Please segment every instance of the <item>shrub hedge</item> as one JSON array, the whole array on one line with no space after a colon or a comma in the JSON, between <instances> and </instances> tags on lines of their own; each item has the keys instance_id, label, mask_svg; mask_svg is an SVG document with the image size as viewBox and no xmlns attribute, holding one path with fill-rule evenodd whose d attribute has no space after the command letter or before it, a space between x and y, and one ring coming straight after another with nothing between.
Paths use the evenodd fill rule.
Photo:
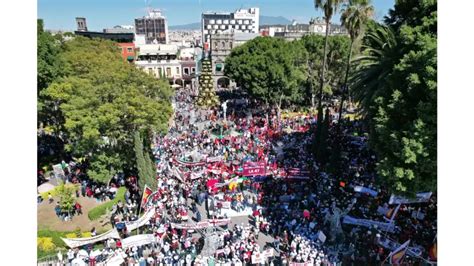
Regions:
<instances>
[{"instance_id":1,"label":"shrub hedge","mask_svg":"<svg viewBox=\"0 0 474 266\"><path fill-rule=\"evenodd\" d=\"M125 201L125 197L126 189L125 187L120 187L116 193L116 197L112 200L103 204L100 205L94 208L88 212L88 218L91 220L95 220L99 218L103 215L105 214L107 209L111 210L113 205L117 203L118 203L119 200L123 202Z\"/></svg>"},{"instance_id":2,"label":"shrub hedge","mask_svg":"<svg viewBox=\"0 0 474 266\"><path fill-rule=\"evenodd\" d=\"M53 197L57 196L58 192L58 190L59 186L56 186L55 188L51 190L40 194L44 201L48 199L48 195L50 192ZM74 184L68 183L70 184L66 184L65 187L74 187L76 191L80 189L80 184Z\"/></svg>"}]
</instances>

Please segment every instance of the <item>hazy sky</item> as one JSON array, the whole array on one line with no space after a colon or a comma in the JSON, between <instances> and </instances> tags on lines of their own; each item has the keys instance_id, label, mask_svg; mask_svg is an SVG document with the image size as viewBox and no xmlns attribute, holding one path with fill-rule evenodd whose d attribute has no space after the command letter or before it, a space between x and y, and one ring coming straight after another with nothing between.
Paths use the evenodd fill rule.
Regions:
<instances>
[{"instance_id":1,"label":"hazy sky","mask_svg":"<svg viewBox=\"0 0 474 266\"><path fill-rule=\"evenodd\" d=\"M100 31L104 28L108 28L118 25L133 25L135 17L140 17L146 14L146 7L147 5L145 0L38 0L38 18L44 19L45 29L52 29L73 30L76 28L75 21L75 17L86 17L89 30ZM178 25L190 23L199 22L202 11L229 11L231 12L240 7L260 7L260 15L271 16L282 16L288 19L294 19L301 23L307 23L311 17L323 16L321 12L316 12L313 6L313 0L153 0L148 1L152 7L161 9L168 20L169 25ZM376 19L382 19L389 9L393 7L395 0L371 0L376 10L375 15ZM333 20L338 21L339 16L336 16Z\"/></svg>"}]
</instances>

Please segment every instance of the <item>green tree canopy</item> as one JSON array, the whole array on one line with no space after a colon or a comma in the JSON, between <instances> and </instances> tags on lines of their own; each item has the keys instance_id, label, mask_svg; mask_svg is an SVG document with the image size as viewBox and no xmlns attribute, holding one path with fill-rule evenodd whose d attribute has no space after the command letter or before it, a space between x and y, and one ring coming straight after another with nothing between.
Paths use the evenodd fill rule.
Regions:
<instances>
[{"instance_id":1,"label":"green tree canopy","mask_svg":"<svg viewBox=\"0 0 474 266\"><path fill-rule=\"evenodd\" d=\"M436 26L437 22L436 1L428 0L413 1L399 0L386 19L388 26L380 26L371 28L365 38L363 47L364 55L355 61L359 66L352 80L356 98L360 102L367 115L367 120L371 128L370 137L370 142L377 154L379 161L377 168L379 174L394 192L411 196L420 191L436 190L437 169L437 81L437 37Z\"/></svg>"},{"instance_id":2,"label":"green tree canopy","mask_svg":"<svg viewBox=\"0 0 474 266\"><path fill-rule=\"evenodd\" d=\"M231 54L226 59L226 75L233 79L243 88L249 91L250 95L265 102L274 106L280 106L281 101L290 102L294 102L302 99L301 88L301 82L304 78L303 64L306 58L304 47L298 44L290 43L280 39L267 37L258 37L232 50Z\"/></svg>"},{"instance_id":3,"label":"green tree canopy","mask_svg":"<svg viewBox=\"0 0 474 266\"><path fill-rule=\"evenodd\" d=\"M96 180L106 181L119 169L134 169L135 159L133 148L133 131L166 133L168 120L172 111L170 103L172 92L168 84L151 76L122 60L115 43L109 41L77 37L64 44L64 51L60 55L64 63L62 67L66 75L56 80L42 93L45 97L49 97L59 108L65 118L64 126L66 131L67 141L66 149L74 155L79 156L89 155L91 160L89 175Z\"/></svg>"}]
</instances>

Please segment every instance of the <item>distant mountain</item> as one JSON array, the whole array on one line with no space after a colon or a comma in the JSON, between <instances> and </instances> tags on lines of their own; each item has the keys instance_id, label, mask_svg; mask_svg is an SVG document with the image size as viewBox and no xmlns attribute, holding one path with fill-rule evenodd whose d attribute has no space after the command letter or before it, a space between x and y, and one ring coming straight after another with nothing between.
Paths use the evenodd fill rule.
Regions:
<instances>
[{"instance_id":1,"label":"distant mountain","mask_svg":"<svg viewBox=\"0 0 474 266\"><path fill-rule=\"evenodd\" d=\"M197 30L201 29L201 23L199 22L195 22L197 23L193 23L180 25L169 26L169 30Z\"/></svg>"},{"instance_id":2,"label":"distant mountain","mask_svg":"<svg viewBox=\"0 0 474 266\"><path fill-rule=\"evenodd\" d=\"M281 25L291 24L291 21L288 19L284 17L280 16L276 17L272 16L260 16L260 25L270 25L283 24Z\"/></svg>"},{"instance_id":3,"label":"distant mountain","mask_svg":"<svg viewBox=\"0 0 474 266\"><path fill-rule=\"evenodd\" d=\"M276 17L272 16L260 16L260 25L270 25L281 24L285 25L287 24L291 24L290 20L284 17L280 16ZM169 26L169 30L197 30L201 29L201 23L199 22L195 22L197 23L193 23L180 25Z\"/></svg>"}]
</instances>

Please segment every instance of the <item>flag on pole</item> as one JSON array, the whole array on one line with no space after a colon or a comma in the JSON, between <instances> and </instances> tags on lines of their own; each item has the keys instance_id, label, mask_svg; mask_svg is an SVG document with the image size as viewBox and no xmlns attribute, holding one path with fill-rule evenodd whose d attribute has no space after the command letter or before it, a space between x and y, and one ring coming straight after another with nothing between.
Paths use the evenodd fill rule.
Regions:
<instances>
[{"instance_id":1,"label":"flag on pole","mask_svg":"<svg viewBox=\"0 0 474 266\"><path fill-rule=\"evenodd\" d=\"M398 207L392 208L391 209L386 212L388 213L386 213L384 218L391 223L393 222L398 212L401 205L400 203L399 205L396 206Z\"/></svg>"},{"instance_id":2,"label":"flag on pole","mask_svg":"<svg viewBox=\"0 0 474 266\"><path fill-rule=\"evenodd\" d=\"M437 243L434 243L429 250L429 257L430 261L437 261Z\"/></svg>"},{"instance_id":3,"label":"flag on pole","mask_svg":"<svg viewBox=\"0 0 474 266\"><path fill-rule=\"evenodd\" d=\"M437 233L433 241L433 245L430 247L429 252L429 257L430 261L437 261Z\"/></svg>"},{"instance_id":4,"label":"flag on pole","mask_svg":"<svg viewBox=\"0 0 474 266\"><path fill-rule=\"evenodd\" d=\"M401 245L396 249L390 253L388 257L389 261L390 264L399 265L402 261L407 251L410 240L408 240L403 244Z\"/></svg>"},{"instance_id":5,"label":"flag on pole","mask_svg":"<svg viewBox=\"0 0 474 266\"><path fill-rule=\"evenodd\" d=\"M145 186L142 198L141 206L144 207L147 202L148 197L152 194L152 190L146 185Z\"/></svg>"}]
</instances>

